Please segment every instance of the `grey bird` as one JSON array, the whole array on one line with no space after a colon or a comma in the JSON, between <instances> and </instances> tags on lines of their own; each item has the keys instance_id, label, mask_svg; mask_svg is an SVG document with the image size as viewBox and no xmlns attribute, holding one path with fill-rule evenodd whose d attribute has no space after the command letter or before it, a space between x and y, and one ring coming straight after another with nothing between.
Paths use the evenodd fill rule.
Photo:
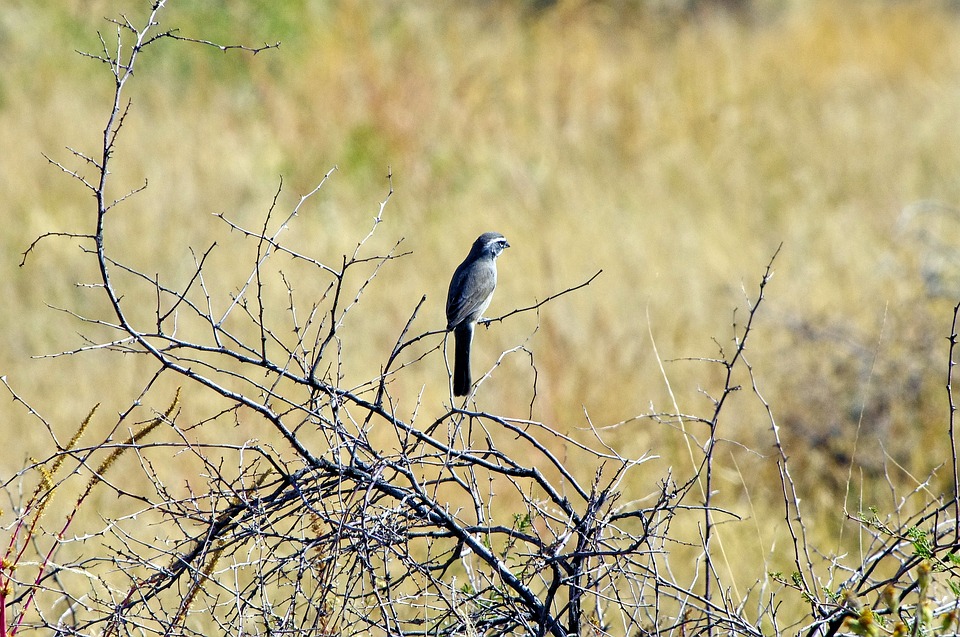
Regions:
<instances>
[{"instance_id":1,"label":"grey bird","mask_svg":"<svg viewBox=\"0 0 960 637\"><path fill-rule=\"evenodd\" d=\"M446 305L447 331L453 330L455 341L453 388L455 396L466 396L471 385L470 353L475 326L491 302L497 282L496 258L510 245L502 234L488 231L477 238L465 260L457 268L450 283Z\"/></svg>"}]
</instances>

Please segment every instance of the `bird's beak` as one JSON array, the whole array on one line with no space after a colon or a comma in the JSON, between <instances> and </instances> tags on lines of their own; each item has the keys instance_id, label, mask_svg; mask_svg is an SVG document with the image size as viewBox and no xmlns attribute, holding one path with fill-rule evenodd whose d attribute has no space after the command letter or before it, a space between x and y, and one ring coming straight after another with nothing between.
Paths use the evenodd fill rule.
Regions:
<instances>
[{"instance_id":1,"label":"bird's beak","mask_svg":"<svg viewBox=\"0 0 960 637\"><path fill-rule=\"evenodd\" d=\"M510 242L505 241L504 243L504 247L507 248L511 247L512 246L508 243Z\"/></svg>"}]
</instances>

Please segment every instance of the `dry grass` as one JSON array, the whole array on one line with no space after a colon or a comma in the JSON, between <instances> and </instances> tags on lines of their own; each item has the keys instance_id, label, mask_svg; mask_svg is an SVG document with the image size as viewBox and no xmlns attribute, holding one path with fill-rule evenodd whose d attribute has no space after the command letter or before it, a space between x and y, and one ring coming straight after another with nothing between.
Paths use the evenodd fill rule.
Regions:
<instances>
[{"instance_id":1,"label":"dry grass","mask_svg":"<svg viewBox=\"0 0 960 637\"><path fill-rule=\"evenodd\" d=\"M224 56L186 46L155 50L135 88L134 107L118 157L118 183L131 186L149 177L149 189L119 213L113 239L146 269L187 277L192 263L186 245L202 250L217 239L225 293L250 267L235 268L229 250L243 244L209 213L221 212L246 225L257 225L282 174L288 208L336 163L341 169L299 219L292 242L296 248L334 262L365 233L388 186L383 177L391 166L396 190L377 240L384 249L400 238L411 253L384 271L354 317L348 382L373 375L421 294L429 295L419 330L441 328L445 284L472 239L483 230L499 229L515 247L504 255L494 313L529 303L605 270L594 286L546 307L539 319L527 315L477 335L477 367L491 365L499 351L525 343L534 353L539 374L537 415L571 429L585 425L584 408L598 425L649 411L672 411L667 381L683 412L704 412L719 376L706 362L672 362L661 376L653 345L663 359L712 355L729 341L734 307L743 308L776 245L785 243L749 355L790 443L811 501L824 506L825 538L837 538L836 493L845 493L849 468L869 503L884 507L883 475L907 487L947 458L920 440L944 431L947 310L960 291L949 270L922 278L933 256L951 257L960 198L960 16L936 2L843 4L823 1L740 21L717 13L677 20L637 12L626 19L604 3L565 3L539 16L519 15L506 5L443 6L369 2L279 9L233 9L223 15L175 6L167 16L184 34L257 43L282 39L281 49L256 56ZM140 390L148 363L99 354L37 362L27 357L78 345L75 323L44 303L92 314L103 308L95 292L72 285L94 280L89 261L69 240L52 240L20 270L19 255L34 236L47 230L83 230L91 221L88 197L44 162L41 151L62 159L64 145L91 148L106 112L104 71L70 53L73 48L93 49L100 16L119 12L111 3L77 3L61 12L22 3L0 16L0 125L7 150L0 185L8 219L3 237L0 372L66 431L95 401L119 410ZM720 488L726 503L748 517L780 501L766 460L768 424L755 403L743 395L721 431L731 444ZM628 456L652 449L664 458L650 469L651 484L667 466L689 466L681 436L648 420L607 431L611 443ZM514 355L483 388L478 401L487 409L513 415L526 413L532 373L525 355ZM402 410L412 410L423 387L423 410L438 411L447 391L442 362L434 356L392 385ZM749 546L757 562L738 564L736 574L748 583L776 564L779 514L756 514L756 536L728 539L735 552ZM3 462L4 476L49 445L20 408L7 402L1 417L18 432ZM908 215L918 201L936 201L946 212ZM304 281L296 293L305 306L323 290ZM948 245L940 255L924 231ZM223 435L255 435L244 428Z\"/></svg>"}]
</instances>

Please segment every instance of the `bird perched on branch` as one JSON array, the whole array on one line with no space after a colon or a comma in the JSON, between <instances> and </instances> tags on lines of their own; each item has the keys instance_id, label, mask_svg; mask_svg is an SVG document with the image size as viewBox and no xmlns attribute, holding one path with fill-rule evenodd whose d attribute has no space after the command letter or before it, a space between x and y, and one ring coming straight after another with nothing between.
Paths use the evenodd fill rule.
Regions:
<instances>
[{"instance_id":1,"label":"bird perched on branch","mask_svg":"<svg viewBox=\"0 0 960 637\"><path fill-rule=\"evenodd\" d=\"M455 341L453 388L455 397L467 395L471 384L470 353L475 326L491 302L497 282L496 258L510 245L502 234L488 231L477 238L465 260L457 268L450 283L446 305L447 331L453 330Z\"/></svg>"}]
</instances>

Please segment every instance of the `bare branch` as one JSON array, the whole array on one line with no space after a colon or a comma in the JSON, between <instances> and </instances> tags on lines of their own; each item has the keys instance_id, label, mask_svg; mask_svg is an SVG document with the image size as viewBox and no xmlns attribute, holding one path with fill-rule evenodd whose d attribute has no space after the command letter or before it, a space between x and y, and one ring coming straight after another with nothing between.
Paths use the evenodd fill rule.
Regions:
<instances>
[{"instance_id":1,"label":"bare branch","mask_svg":"<svg viewBox=\"0 0 960 637\"><path fill-rule=\"evenodd\" d=\"M96 238L92 235L63 232L46 232L34 239L25 251L21 253L22 257L19 267L24 266L29 255L42 240L51 237L62 237L93 240Z\"/></svg>"},{"instance_id":2,"label":"bare branch","mask_svg":"<svg viewBox=\"0 0 960 637\"><path fill-rule=\"evenodd\" d=\"M537 310L547 303L559 297L578 290L587 286L593 282L604 270L599 270L584 282L572 287L570 287L549 296L543 300L531 305L513 310L499 317L489 319L485 318L477 322L487 325L496 322L501 322L507 318L516 314Z\"/></svg>"}]
</instances>

